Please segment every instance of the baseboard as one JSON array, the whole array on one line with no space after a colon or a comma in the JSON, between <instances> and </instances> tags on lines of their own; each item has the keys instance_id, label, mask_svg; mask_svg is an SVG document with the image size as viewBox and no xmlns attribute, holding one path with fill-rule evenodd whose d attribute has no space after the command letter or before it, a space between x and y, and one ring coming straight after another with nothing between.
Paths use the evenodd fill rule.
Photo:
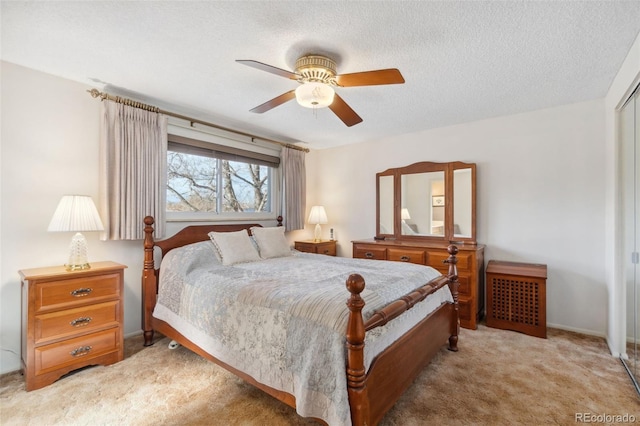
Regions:
<instances>
[{"instance_id":1,"label":"baseboard","mask_svg":"<svg viewBox=\"0 0 640 426\"><path fill-rule=\"evenodd\" d=\"M605 338L606 340L606 335L603 333L596 332L592 330L570 327L563 325L546 323L548 328L553 328L577 333L596 337Z\"/></svg>"},{"instance_id":2,"label":"baseboard","mask_svg":"<svg viewBox=\"0 0 640 426\"><path fill-rule=\"evenodd\" d=\"M605 339L605 341L612 356L618 358L622 355L612 347L611 343L608 338L608 336L602 333L595 332L591 330L569 327L563 325L553 324L547 324L548 327L577 333L592 336L601 338Z\"/></svg>"}]
</instances>

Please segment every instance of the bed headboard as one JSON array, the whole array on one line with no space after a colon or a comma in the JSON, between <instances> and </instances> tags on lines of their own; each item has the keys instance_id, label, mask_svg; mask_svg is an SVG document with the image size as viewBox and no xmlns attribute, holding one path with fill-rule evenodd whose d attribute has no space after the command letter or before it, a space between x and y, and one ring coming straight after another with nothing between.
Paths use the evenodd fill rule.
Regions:
<instances>
[{"instance_id":1,"label":"bed headboard","mask_svg":"<svg viewBox=\"0 0 640 426\"><path fill-rule=\"evenodd\" d=\"M261 224L232 224L210 225L194 225L185 227L172 236L164 240L156 241L153 238L154 227L153 229L154 218L148 215L144 220L145 226L144 230L145 234L145 252L148 247L153 250L153 247L159 247L163 257L171 250L175 248L194 243L209 240L209 232L233 232L245 229L250 235L250 228L256 226L261 228Z\"/></svg>"}]
</instances>

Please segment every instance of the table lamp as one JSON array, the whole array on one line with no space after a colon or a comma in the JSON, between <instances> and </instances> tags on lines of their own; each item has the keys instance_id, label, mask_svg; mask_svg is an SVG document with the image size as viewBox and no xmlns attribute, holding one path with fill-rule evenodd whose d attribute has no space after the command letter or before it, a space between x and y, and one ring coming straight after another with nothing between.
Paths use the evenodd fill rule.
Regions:
<instances>
[{"instance_id":1,"label":"table lamp","mask_svg":"<svg viewBox=\"0 0 640 426\"><path fill-rule=\"evenodd\" d=\"M64 195L60 201L48 227L48 232L76 232L71 241L69 259L66 265L66 269L70 271L88 269L90 268L87 257L87 247L86 240L81 232L90 231L103 231L104 228L99 215L91 197L79 195Z\"/></svg>"},{"instance_id":2,"label":"table lamp","mask_svg":"<svg viewBox=\"0 0 640 426\"><path fill-rule=\"evenodd\" d=\"M310 214L308 219L308 223L315 224L314 237L314 242L321 242L321 224L327 224L327 216L325 210L323 206L313 206L311 209Z\"/></svg>"}]
</instances>

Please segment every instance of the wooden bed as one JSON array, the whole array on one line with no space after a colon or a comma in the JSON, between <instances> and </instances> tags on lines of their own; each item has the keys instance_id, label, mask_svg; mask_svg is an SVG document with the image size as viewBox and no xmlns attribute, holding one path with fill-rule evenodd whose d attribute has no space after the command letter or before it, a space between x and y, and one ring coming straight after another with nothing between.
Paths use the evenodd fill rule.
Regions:
<instances>
[{"instance_id":1,"label":"wooden bed","mask_svg":"<svg viewBox=\"0 0 640 426\"><path fill-rule=\"evenodd\" d=\"M352 425L376 425L446 342L450 351L457 351L459 326L458 313L458 285L456 263L457 246L449 246L449 271L447 276L440 276L378 311L365 322L361 313L365 303L360 294L366 285L360 274L353 274L346 278L346 287L350 295L345 290L345 298L349 311L346 339L347 387ZM261 225L251 224L188 226L169 238L161 241L154 241L154 219L149 216L145 218L144 263L142 278L143 324L145 346L152 345L155 331L178 342L199 355L214 362L279 400L295 408L296 404L294 396L262 384L248 375L217 359L183 336L167 323L152 316L157 299L159 271L154 262L154 249L158 247L162 257L174 248L209 239L208 232L232 232ZM364 349L365 333L396 318L446 284L450 287L454 303L444 303L376 357L367 372L364 363Z\"/></svg>"}]
</instances>

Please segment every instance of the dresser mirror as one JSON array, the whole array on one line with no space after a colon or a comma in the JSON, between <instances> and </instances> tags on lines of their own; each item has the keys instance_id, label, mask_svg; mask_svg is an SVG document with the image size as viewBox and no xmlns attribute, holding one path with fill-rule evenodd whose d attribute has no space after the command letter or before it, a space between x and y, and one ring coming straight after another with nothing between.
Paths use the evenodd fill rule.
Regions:
<instances>
[{"instance_id":1,"label":"dresser mirror","mask_svg":"<svg viewBox=\"0 0 640 426\"><path fill-rule=\"evenodd\" d=\"M421 240L440 240L444 242L476 243L475 224L475 164L458 162L444 163L420 162L405 167L390 169L377 174L377 239Z\"/></svg>"},{"instance_id":2,"label":"dresser mirror","mask_svg":"<svg viewBox=\"0 0 640 426\"><path fill-rule=\"evenodd\" d=\"M394 175L383 175L378 177L378 186L377 190L379 202L378 203L379 208L378 209L379 221L378 234L392 235L394 228Z\"/></svg>"}]
</instances>

